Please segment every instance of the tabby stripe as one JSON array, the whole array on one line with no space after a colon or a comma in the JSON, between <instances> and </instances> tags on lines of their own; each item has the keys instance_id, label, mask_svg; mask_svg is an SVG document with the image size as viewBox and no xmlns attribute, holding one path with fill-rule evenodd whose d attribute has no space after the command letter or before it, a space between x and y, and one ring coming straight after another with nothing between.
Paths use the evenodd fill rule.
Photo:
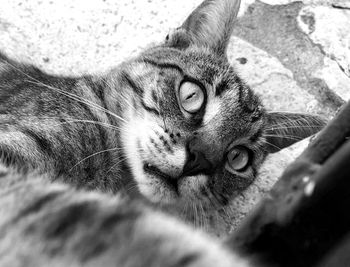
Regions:
<instances>
[{"instance_id":1,"label":"tabby stripe","mask_svg":"<svg viewBox=\"0 0 350 267\"><path fill-rule=\"evenodd\" d=\"M92 79L92 77L87 76L83 78L85 78L85 82L88 83L88 87L92 89L92 91L101 102L101 106L106 110L108 110L105 99L105 92L104 94L105 89L107 86L106 82L104 80L100 80L96 82L95 83ZM109 121L109 122L113 121L112 115L109 113L105 113ZM107 140L107 135L105 131L104 130L103 135L104 136L103 140ZM102 125L98 125L101 127L102 129ZM101 131L99 127L100 133L101 135ZM105 147L105 144L103 144L103 147ZM93 118L97 121L95 117Z\"/></svg>"},{"instance_id":2,"label":"tabby stripe","mask_svg":"<svg viewBox=\"0 0 350 267\"><path fill-rule=\"evenodd\" d=\"M97 98L101 100L102 104L100 105L106 110L108 110L105 100L105 97L104 90L107 86L105 82L103 80L99 83L93 82L90 78L92 91L96 94ZM95 124L95 126L98 129L102 148L107 148L108 132L107 134L106 128L99 124ZM92 113L90 109L89 108L89 113L92 118L93 121L100 122L99 118L98 118ZM104 113L108 118L108 122L112 122L112 115L108 113ZM103 153L106 162L110 159L109 158L106 153Z\"/></svg>"},{"instance_id":3,"label":"tabby stripe","mask_svg":"<svg viewBox=\"0 0 350 267\"><path fill-rule=\"evenodd\" d=\"M122 77L128 84L139 97L142 97L144 92L142 88L137 85L127 73L123 72L122 73Z\"/></svg>"},{"instance_id":4,"label":"tabby stripe","mask_svg":"<svg viewBox=\"0 0 350 267\"><path fill-rule=\"evenodd\" d=\"M105 150L107 147L108 134L104 126L100 124L94 124L93 126L97 129L99 137L96 142L98 142L99 140L102 150ZM86 161L84 166L85 166L86 175L88 176L84 177L88 180L93 180L94 175L98 170L92 167L94 167L94 166L90 164L86 164L90 161ZM95 116L91 110L91 107L83 103L80 103L84 108L86 110L86 114L89 114L89 119L93 121L100 122L99 118ZM110 161L109 152L105 153L102 153L100 156L104 157L104 161L106 164ZM83 141L84 137L82 135L81 137L81 143L85 142Z\"/></svg>"},{"instance_id":5,"label":"tabby stripe","mask_svg":"<svg viewBox=\"0 0 350 267\"><path fill-rule=\"evenodd\" d=\"M11 165L15 165L16 167L21 168L25 167L28 162L25 160L21 154L13 151L7 147L5 146L0 145L0 160L6 167L10 167Z\"/></svg>"},{"instance_id":6,"label":"tabby stripe","mask_svg":"<svg viewBox=\"0 0 350 267\"><path fill-rule=\"evenodd\" d=\"M31 130L26 128L21 130L22 133L28 136L35 141L35 142L42 152L46 154L51 155L53 150L52 149L50 141L44 137L37 133Z\"/></svg>"},{"instance_id":7,"label":"tabby stripe","mask_svg":"<svg viewBox=\"0 0 350 267\"><path fill-rule=\"evenodd\" d=\"M158 116L160 116L159 110L158 112L156 109L149 107L144 103L143 98L141 101L141 104L146 111L156 114Z\"/></svg>"},{"instance_id":8,"label":"tabby stripe","mask_svg":"<svg viewBox=\"0 0 350 267\"><path fill-rule=\"evenodd\" d=\"M105 104L105 96L104 91L107 86L103 80L99 81L93 81L91 77L87 76L85 76L84 79L85 84L90 88L95 95L97 99L99 99L102 103L102 107L106 109L107 109L106 105Z\"/></svg>"},{"instance_id":9,"label":"tabby stripe","mask_svg":"<svg viewBox=\"0 0 350 267\"><path fill-rule=\"evenodd\" d=\"M190 266L194 265L194 262L201 258L201 255L193 253L184 256L174 265L171 267L183 267Z\"/></svg>"},{"instance_id":10,"label":"tabby stripe","mask_svg":"<svg viewBox=\"0 0 350 267\"><path fill-rule=\"evenodd\" d=\"M99 225L95 230L96 232L87 236L82 239L78 246L76 246L74 250L75 255L79 255L79 258L82 263L84 263L99 256L110 248L111 248L110 243L103 238L99 238L102 236L108 235L116 228L116 232L120 232L127 235L127 236L131 236L134 232L134 225L140 215L140 212L137 212L131 208L130 210L122 210L124 209L113 210L113 213L109 214L103 218Z\"/></svg>"},{"instance_id":11,"label":"tabby stripe","mask_svg":"<svg viewBox=\"0 0 350 267\"><path fill-rule=\"evenodd\" d=\"M233 83L237 85L238 85L239 94L239 98L241 101L243 86L242 87L243 82L242 81L235 73L231 72L232 75L234 80L224 80L226 79L221 80L217 86L216 87L215 96L219 96L224 92L229 89L230 89L230 85Z\"/></svg>"},{"instance_id":12,"label":"tabby stripe","mask_svg":"<svg viewBox=\"0 0 350 267\"><path fill-rule=\"evenodd\" d=\"M60 210L51 215L50 220L47 220L46 225L43 230L47 239L58 238L65 238L77 224L81 223L87 225L89 225L94 219L97 213L96 202L88 201L90 202L72 203L68 206L64 207Z\"/></svg>"},{"instance_id":13,"label":"tabby stripe","mask_svg":"<svg viewBox=\"0 0 350 267\"><path fill-rule=\"evenodd\" d=\"M249 139L252 143L255 143L262 135L262 129L260 129L252 135Z\"/></svg>"},{"instance_id":14,"label":"tabby stripe","mask_svg":"<svg viewBox=\"0 0 350 267\"><path fill-rule=\"evenodd\" d=\"M226 80L222 80L216 87L215 96L219 96L225 91L229 88L229 85L227 81Z\"/></svg>"},{"instance_id":15,"label":"tabby stripe","mask_svg":"<svg viewBox=\"0 0 350 267\"><path fill-rule=\"evenodd\" d=\"M243 99L244 95L246 89L244 85L242 85L241 81L238 79L239 82L237 83L238 87L238 103L241 105L245 105L245 99Z\"/></svg>"},{"instance_id":16,"label":"tabby stripe","mask_svg":"<svg viewBox=\"0 0 350 267\"><path fill-rule=\"evenodd\" d=\"M184 73L181 67L175 64L171 63L160 63L147 59L146 59L141 62L146 63L154 66L160 68L166 68L175 69L182 74L184 74Z\"/></svg>"},{"instance_id":17,"label":"tabby stripe","mask_svg":"<svg viewBox=\"0 0 350 267\"><path fill-rule=\"evenodd\" d=\"M35 200L19 212L17 216L13 218L12 223L16 223L20 220L34 213L40 212L45 206L53 201L63 193L61 192L51 192L41 196Z\"/></svg>"},{"instance_id":18,"label":"tabby stripe","mask_svg":"<svg viewBox=\"0 0 350 267\"><path fill-rule=\"evenodd\" d=\"M1 51L0 53L0 60L7 61L8 61L8 59Z\"/></svg>"},{"instance_id":19,"label":"tabby stripe","mask_svg":"<svg viewBox=\"0 0 350 267\"><path fill-rule=\"evenodd\" d=\"M7 172L0 171L0 178L6 178L4 177L8 176L9 173Z\"/></svg>"}]
</instances>

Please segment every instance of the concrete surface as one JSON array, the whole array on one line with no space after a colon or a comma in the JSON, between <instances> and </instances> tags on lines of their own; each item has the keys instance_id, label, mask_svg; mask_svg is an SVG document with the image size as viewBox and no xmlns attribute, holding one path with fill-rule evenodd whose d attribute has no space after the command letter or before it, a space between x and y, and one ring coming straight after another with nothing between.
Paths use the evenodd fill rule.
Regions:
<instances>
[{"instance_id":1,"label":"concrete surface","mask_svg":"<svg viewBox=\"0 0 350 267\"><path fill-rule=\"evenodd\" d=\"M350 98L350 0L305 0L296 2L292 0L242 0L242 6L228 53L230 60L250 86L259 93L268 109L317 113L330 118L341 105ZM46 0L0 0L0 49L11 56L32 62L50 72L56 73L71 74L102 72L117 64L126 58L135 54L150 43L162 40L169 29L179 26L193 8L199 4L202 0L134 0ZM275 182L285 166L301 152L308 142L304 141L279 153L271 155L261 171L256 183L232 203L228 228L235 227L251 208Z\"/></svg>"}]
</instances>

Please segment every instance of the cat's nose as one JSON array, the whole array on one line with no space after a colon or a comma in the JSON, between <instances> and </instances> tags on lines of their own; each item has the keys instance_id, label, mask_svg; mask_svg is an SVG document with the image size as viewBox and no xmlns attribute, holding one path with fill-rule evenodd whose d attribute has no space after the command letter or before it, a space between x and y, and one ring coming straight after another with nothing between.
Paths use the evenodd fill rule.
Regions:
<instances>
[{"instance_id":1,"label":"cat's nose","mask_svg":"<svg viewBox=\"0 0 350 267\"><path fill-rule=\"evenodd\" d=\"M211 162L206 158L204 152L199 149L195 144L194 146L194 142L189 142L187 149L188 150L187 159L183 169L183 176L191 176L199 174L207 174L213 171L213 166Z\"/></svg>"}]
</instances>

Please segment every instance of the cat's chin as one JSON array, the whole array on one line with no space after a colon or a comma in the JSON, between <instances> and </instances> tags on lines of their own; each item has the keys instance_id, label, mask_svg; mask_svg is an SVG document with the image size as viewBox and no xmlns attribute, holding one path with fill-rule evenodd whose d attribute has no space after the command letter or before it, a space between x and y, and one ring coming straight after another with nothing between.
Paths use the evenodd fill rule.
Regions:
<instances>
[{"instance_id":1,"label":"cat's chin","mask_svg":"<svg viewBox=\"0 0 350 267\"><path fill-rule=\"evenodd\" d=\"M203 175L191 176L183 177L179 179L174 178L167 175L163 173L158 169L154 166L144 164L144 172L148 182L146 183L139 184L139 188L140 192L152 202L160 203L169 204L177 202L181 200L185 202L198 202L202 201L202 191L205 186L207 182L207 176Z\"/></svg>"}]
</instances>

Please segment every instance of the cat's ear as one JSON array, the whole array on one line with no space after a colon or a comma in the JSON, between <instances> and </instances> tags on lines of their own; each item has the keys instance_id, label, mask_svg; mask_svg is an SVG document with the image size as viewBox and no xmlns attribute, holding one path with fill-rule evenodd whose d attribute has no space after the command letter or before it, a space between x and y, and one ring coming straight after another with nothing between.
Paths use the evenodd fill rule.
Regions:
<instances>
[{"instance_id":1,"label":"cat's ear","mask_svg":"<svg viewBox=\"0 0 350 267\"><path fill-rule=\"evenodd\" d=\"M306 114L292 113L276 112L272 112L267 114L267 118L266 129L265 133L266 139L267 151L270 153L274 153L297 142L314 134L321 130L326 124L326 120L318 116Z\"/></svg>"},{"instance_id":2,"label":"cat's ear","mask_svg":"<svg viewBox=\"0 0 350 267\"><path fill-rule=\"evenodd\" d=\"M225 53L229 39L232 33L233 25L238 13L240 5L240 0L206 0L195 9L185 21L182 26L167 36L167 40L166 41L167 45L183 49L193 44L197 46L210 48L218 54L221 55Z\"/></svg>"}]
</instances>

